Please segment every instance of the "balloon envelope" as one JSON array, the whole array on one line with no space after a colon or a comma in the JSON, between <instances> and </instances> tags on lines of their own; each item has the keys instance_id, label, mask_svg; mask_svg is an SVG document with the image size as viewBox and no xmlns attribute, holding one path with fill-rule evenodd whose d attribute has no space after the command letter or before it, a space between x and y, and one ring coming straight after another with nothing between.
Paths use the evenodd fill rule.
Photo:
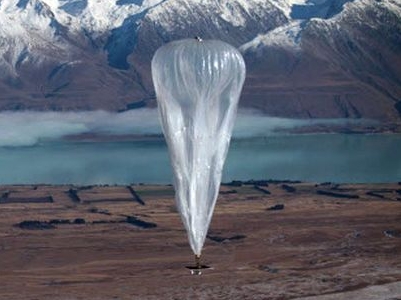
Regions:
<instances>
[{"instance_id":1,"label":"balloon envelope","mask_svg":"<svg viewBox=\"0 0 401 300\"><path fill-rule=\"evenodd\" d=\"M160 117L163 131L168 147L173 171L176 203L185 227L188 233L189 242L194 253L200 256L219 191L223 167L228 149L240 94L245 77L245 63L238 50L226 43L215 40L202 41L194 39L186 39L166 44L157 50L152 60L152 76L157 98Z\"/></svg>"}]
</instances>

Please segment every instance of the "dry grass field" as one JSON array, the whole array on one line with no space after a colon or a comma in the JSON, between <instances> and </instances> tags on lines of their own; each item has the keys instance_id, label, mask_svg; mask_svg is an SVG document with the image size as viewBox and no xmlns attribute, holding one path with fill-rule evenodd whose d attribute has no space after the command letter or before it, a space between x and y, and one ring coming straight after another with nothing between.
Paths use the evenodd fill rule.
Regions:
<instances>
[{"instance_id":1,"label":"dry grass field","mask_svg":"<svg viewBox=\"0 0 401 300\"><path fill-rule=\"evenodd\" d=\"M212 268L204 270L202 276L194 276L184 267L194 263L187 237L174 204L174 192L171 186L136 185L132 186L0 186L0 299L60 300L157 299L292 299L306 297L310 299L401 299L401 184L340 185L285 182L249 182L222 186L201 261Z\"/></svg>"}]
</instances>

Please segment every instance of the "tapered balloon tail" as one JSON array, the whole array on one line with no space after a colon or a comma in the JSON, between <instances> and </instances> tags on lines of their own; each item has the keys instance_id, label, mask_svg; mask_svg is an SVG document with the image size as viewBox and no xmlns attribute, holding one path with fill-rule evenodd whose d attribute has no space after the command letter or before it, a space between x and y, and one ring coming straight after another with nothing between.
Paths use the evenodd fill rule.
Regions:
<instances>
[{"instance_id":1,"label":"tapered balloon tail","mask_svg":"<svg viewBox=\"0 0 401 300\"><path fill-rule=\"evenodd\" d=\"M201 263L201 256L199 255L195 255L195 265L193 266L187 266L186 268L190 269L192 275L200 275L202 274L202 270L211 268L209 267L211 266L203 265Z\"/></svg>"}]
</instances>

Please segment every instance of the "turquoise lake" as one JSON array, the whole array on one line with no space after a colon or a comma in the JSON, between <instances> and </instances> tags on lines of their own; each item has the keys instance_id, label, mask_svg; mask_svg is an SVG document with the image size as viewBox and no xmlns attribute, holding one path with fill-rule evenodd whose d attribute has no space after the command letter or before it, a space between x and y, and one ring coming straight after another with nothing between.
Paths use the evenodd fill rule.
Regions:
<instances>
[{"instance_id":1,"label":"turquoise lake","mask_svg":"<svg viewBox=\"0 0 401 300\"><path fill-rule=\"evenodd\" d=\"M370 135L348 134L276 134L271 136L234 138L232 141L224 170L223 181L258 179L295 180L314 182L360 183L373 183L396 182L401 180L401 135L389 134L374 134ZM167 148L162 138L149 141L139 140L135 141L101 142L54 140L43 141L27 146L0 147L0 184L74 184L87 185L91 184L172 183L170 167Z\"/></svg>"}]
</instances>

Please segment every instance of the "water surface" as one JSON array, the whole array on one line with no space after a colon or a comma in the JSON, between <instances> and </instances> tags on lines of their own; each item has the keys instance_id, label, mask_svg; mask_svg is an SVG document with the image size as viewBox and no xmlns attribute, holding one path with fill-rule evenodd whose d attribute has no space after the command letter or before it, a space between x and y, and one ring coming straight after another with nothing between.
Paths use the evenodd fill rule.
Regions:
<instances>
[{"instance_id":1,"label":"water surface","mask_svg":"<svg viewBox=\"0 0 401 300\"><path fill-rule=\"evenodd\" d=\"M372 135L320 134L295 135L291 134L276 135L261 137L247 137L237 138L232 141L224 170L223 181L258 179L297 180L313 182L368 183L396 182L401 180L401 135L388 135L384 134ZM162 139L148 140L99 142L55 140L42 141L31 146L0 147L0 184L91 184L171 183L171 172L166 145Z\"/></svg>"}]
</instances>

